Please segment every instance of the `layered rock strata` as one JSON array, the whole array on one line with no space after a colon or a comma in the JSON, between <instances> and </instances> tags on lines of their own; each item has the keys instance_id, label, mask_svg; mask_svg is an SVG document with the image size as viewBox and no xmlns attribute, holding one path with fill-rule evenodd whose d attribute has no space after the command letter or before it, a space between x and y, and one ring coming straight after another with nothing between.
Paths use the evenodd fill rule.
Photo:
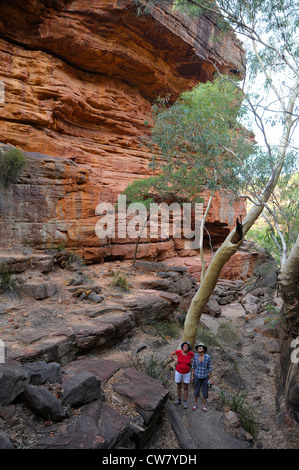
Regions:
<instances>
[{"instance_id":1,"label":"layered rock strata","mask_svg":"<svg viewBox=\"0 0 299 470\"><path fill-rule=\"evenodd\" d=\"M29 243L38 248L63 245L76 249L81 248L81 254L92 261L96 260L133 258L134 242L128 238L110 240L101 245L94 232L96 222L95 211L97 204L103 201L116 202L118 194L134 179L148 177L150 152L140 146L139 140L147 131L145 124L149 117L153 100L160 95L170 94L173 102L181 92L199 83L212 79L216 67L225 73L242 71L242 47L233 34L219 40L219 32L213 18L203 15L195 20L163 6L157 7L147 15L137 15L137 5L131 0L106 1L64 0L55 3L45 0L25 2L18 0L14 2L5 1L1 3L0 33L0 79L4 88L4 98L0 105L1 141L26 151L28 165L21 179L6 191L1 190L1 246L9 248L16 244ZM222 240L234 224L236 215L245 213L243 201L233 207L223 198L214 199L207 223L212 239L216 244ZM150 244L148 240L143 241L138 256L150 259L163 259L184 251L181 240L162 239Z\"/></svg>"}]
</instances>

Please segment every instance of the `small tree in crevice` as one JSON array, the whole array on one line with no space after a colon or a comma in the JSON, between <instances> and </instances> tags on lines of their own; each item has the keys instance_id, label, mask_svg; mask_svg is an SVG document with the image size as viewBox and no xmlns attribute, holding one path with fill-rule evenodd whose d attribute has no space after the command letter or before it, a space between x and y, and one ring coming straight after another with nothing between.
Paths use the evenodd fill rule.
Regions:
<instances>
[{"instance_id":1,"label":"small tree in crevice","mask_svg":"<svg viewBox=\"0 0 299 470\"><path fill-rule=\"evenodd\" d=\"M15 148L12 148L4 152L0 149L0 185L5 188L8 188L10 184L15 183L21 174L23 170L27 165L27 161L26 159L20 150Z\"/></svg>"}]
</instances>

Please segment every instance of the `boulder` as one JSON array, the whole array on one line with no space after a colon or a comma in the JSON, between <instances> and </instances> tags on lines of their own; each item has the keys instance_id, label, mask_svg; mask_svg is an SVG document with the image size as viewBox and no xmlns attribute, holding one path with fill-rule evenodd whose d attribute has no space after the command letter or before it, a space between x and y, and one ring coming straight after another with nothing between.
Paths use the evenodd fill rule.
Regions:
<instances>
[{"instance_id":1,"label":"boulder","mask_svg":"<svg viewBox=\"0 0 299 470\"><path fill-rule=\"evenodd\" d=\"M0 363L0 405L5 406L13 402L13 400L23 392L26 386L29 382L29 376L25 369L21 366L18 362L11 359L7 358L4 364Z\"/></svg>"},{"instance_id":2,"label":"boulder","mask_svg":"<svg viewBox=\"0 0 299 470\"><path fill-rule=\"evenodd\" d=\"M62 405L68 405L71 407L78 407L92 402L99 399L103 400L105 399L103 391L101 387L101 379L88 371L84 371L77 374L70 378L65 382L63 383L64 391L61 398Z\"/></svg>"},{"instance_id":3,"label":"boulder","mask_svg":"<svg viewBox=\"0 0 299 470\"><path fill-rule=\"evenodd\" d=\"M74 326L74 329L76 337L76 343L79 351L86 350L91 350L100 347L113 338L114 326L110 323L101 323L93 325L87 324L86 325Z\"/></svg>"},{"instance_id":4,"label":"boulder","mask_svg":"<svg viewBox=\"0 0 299 470\"><path fill-rule=\"evenodd\" d=\"M27 385L24 392L24 395L27 403L30 408L39 415L43 417L44 419L58 422L62 420L66 417L66 413L60 401L48 390L44 388L31 385Z\"/></svg>"},{"instance_id":5,"label":"boulder","mask_svg":"<svg viewBox=\"0 0 299 470\"><path fill-rule=\"evenodd\" d=\"M226 305L233 302L235 300L235 296L232 294L227 294L229 295L225 295L218 298L218 300L217 300L219 305Z\"/></svg>"},{"instance_id":6,"label":"boulder","mask_svg":"<svg viewBox=\"0 0 299 470\"><path fill-rule=\"evenodd\" d=\"M19 362L26 363L33 361L57 362L63 365L75 359L78 350L74 331L70 328L64 328L45 334L44 329L39 335L39 330L36 328L36 339L31 341L33 342L28 345L22 345L11 353L11 357Z\"/></svg>"},{"instance_id":7,"label":"boulder","mask_svg":"<svg viewBox=\"0 0 299 470\"><path fill-rule=\"evenodd\" d=\"M104 297L101 296L94 292L92 292L87 296L87 300L88 300L95 303L99 303L104 300Z\"/></svg>"},{"instance_id":8,"label":"boulder","mask_svg":"<svg viewBox=\"0 0 299 470\"><path fill-rule=\"evenodd\" d=\"M29 383L32 385L41 385L47 382L52 383L62 383L62 378L61 365L55 362L49 363L44 362L46 361L40 361L36 362L28 363L23 364L23 367L27 372L29 376Z\"/></svg>"},{"instance_id":9,"label":"boulder","mask_svg":"<svg viewBox=\"0 0 299 470\"><path fill-rule=\"evenodd\" d=\"M41 300L54 296L58 291L58 287L53 284L41 283L39 284L25 284L21 285L20 289L22 293L27 295L35 299L36 300Z\"/></svg>"},{"instance_id":10,"label":"boulder","mask_svg":"<svg viewBox=\"0 0 299 470\"><path fill-rule=\"evenodd\" d=\"M216 317L220 316L221 314L221 308L217 301L215 296L213 295L212 294L208 302L203 311L203 313Z\"/></svg>"},{"instance_id":11,"label":"boulder","mask_svg":"<svg viewBox=\"0 0 299 470\"><path fill-rule=\"evenodd\" d=\"M264 303L263 302L259 297L254 296L250 294L246 294L240 301L247 315L248 314L255 314L260 313Z\"/></svg>"},{"instance_id":12,"label":"boulder","mask_svg":"<svg viewBox=\"0 0 299 470\"><path fill-rule=\"evenodd\" d=\"M229 422L230 424L237 423L239 420L235 412L231 410L230 410L225 413L225 417Z\"/></svg>"},{"instance_id":13,"label":"boulder","mask_svg":"<svg viewBox=\"0 0 299 470\"><path fill-rule=\"evenodd\" d=\"M52 271L54 265L54 261L53 257L49 255L50 256L38 259L34 259L33 257L32 264L36 269L42 273L47 273L51 271Z\"/></svg>"}]
</instances>

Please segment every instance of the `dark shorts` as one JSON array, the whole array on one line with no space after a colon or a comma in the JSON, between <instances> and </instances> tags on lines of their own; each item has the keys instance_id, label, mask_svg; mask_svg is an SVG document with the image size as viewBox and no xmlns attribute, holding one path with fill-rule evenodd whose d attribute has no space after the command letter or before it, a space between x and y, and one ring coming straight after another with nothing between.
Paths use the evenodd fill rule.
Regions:
<instances>
[{"instance_id":1,"label":"dark shorts","mask_svg":"<svg viewBox=\"0 0 299 470\"><path fill-rule=\"evenodd\" d=\"M202 389L202 395L204 399L207 399L208 397L208 385L209 377L202 379L194 377L194 397L199 397L201 387Z\"/></svg>"}]
</instances>

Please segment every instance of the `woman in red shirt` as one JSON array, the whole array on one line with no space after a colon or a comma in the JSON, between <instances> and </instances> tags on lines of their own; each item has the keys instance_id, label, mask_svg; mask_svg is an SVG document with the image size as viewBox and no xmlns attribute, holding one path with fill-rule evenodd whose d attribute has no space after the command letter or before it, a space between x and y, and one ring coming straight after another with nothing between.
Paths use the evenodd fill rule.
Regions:
<instances>
[{"instance_id":1,"label":"woman in red shirt","mask_svg":"<svg viewBox=\"0 0 299 470\"><path fill-rule=\"evenodd\" d=\"M194 354L191 350L191 346L189 342L186 341L181 344L181 350L177 350L170 353L170 356L176 361L175 376L175 381L177 384L177 399L175 403L176 405L181 404L181 399L182 381L184 384L184 408L187 408L188 388L188 384L190 383L191 371L191 366Z\"/></svg>"}]
</instances>

